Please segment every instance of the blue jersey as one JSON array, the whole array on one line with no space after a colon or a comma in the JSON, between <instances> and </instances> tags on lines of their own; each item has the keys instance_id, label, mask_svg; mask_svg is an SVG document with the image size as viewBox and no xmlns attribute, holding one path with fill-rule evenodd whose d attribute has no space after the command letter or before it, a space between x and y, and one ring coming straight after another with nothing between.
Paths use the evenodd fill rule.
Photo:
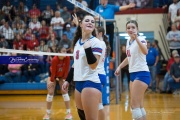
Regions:
<instances>
[{"instance_id":1,"label":"blue jersey","mask_svg":"<svg viewBox=\"0 0 180 120\"><path fill-rule=\"evenodd\" d=\"M150 47L148 51L148 54L146 56L147 65L149 66L153 66L154 65L156 61L156 57L158 56L158 53L156 49L152 47Z\"/></svg>"},{"instance_id":2,"label":"blue jersey","mask_svg":"<svg viewBox=\"0 0 180 120\"><path fill-rule=\"evenodd\" d=\"M104 19L114 19L115 13L116 12L118 12L120 8L119 6L107 4L106 7L105 7L101 5L97 6L98 7L94 10L101 15Z\"/></svg>"}]
</instances>

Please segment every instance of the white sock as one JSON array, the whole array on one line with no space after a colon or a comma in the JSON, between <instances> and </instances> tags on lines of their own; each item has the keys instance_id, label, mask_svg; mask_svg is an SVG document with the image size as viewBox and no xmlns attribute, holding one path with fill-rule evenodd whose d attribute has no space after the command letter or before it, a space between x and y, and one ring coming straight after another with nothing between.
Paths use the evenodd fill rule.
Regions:
<instances>
[{"instance_id":1,"label":"white sock","mask_svg":"<svg viewBox=\"0 0 180 120\"><path fill-rule=\"evenodd\" d=\"M52 110L48 109L45 111L49 114L52 112L50 111Z\"/></svg>"},{"instance_id":2,"label":"white sock","mask_svg":"<svg viewBox=\"0 0 180 120\"><path fill-rule=\"evenodd\" d=\"M69 109L66 110L67 113L71 113L71 110Z\"/></svg>"}]
</instances>

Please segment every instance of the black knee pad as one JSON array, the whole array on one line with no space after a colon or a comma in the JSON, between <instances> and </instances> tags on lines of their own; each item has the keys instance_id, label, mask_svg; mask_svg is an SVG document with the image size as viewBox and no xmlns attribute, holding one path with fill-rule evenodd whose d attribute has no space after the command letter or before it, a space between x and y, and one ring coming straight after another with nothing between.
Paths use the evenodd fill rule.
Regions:
<instances>
[{"instance_id":1,"label":"black knee pad","mask_svg":"<svg viewBox=\"0 0 180 120\"><path fill-rule=\"evenodd\" d=\"M82 110L78 109L78 113L80 120L86 120L84 110Z\"/></svg>"}]
</instances>

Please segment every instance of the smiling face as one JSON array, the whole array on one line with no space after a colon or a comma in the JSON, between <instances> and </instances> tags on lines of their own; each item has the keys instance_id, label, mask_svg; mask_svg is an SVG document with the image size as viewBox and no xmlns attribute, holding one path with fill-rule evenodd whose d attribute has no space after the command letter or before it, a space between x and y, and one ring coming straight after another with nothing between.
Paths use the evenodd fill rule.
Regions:
<instances>
[{"instance_id":1,"label":"smiling face","mask_svg":"<svg viewBox=\"0 0 180 120\"><path fill-rule=\"evenodd\" d=\"M80 26L81 26L83 32L88 33L92 33L94 31L95 27L95 21L93 17L89 15L85 16Z\"/></svg>"},{"instance_id":2,"label":"smiling face","mask_svg":"<svg viewBox=\"0 0 180 120\"><path fill-rule=\"evenodd\" d=\"M137 34L138 32L138 27L137 22L133 21L129 21L126 25L126 30L129 36L131 37L133 34Z\"/></svg>"}]
</instances>

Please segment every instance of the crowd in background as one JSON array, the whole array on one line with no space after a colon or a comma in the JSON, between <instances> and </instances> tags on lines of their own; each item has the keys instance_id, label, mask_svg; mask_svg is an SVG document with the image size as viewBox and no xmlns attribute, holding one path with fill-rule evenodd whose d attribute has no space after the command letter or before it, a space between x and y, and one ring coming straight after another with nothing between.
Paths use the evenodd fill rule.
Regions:
<instances>
[{"instance_id":1,"label":"crowd in background","mask_svg":"<svg viewBox=\"0 0 180 120\"><path fill-rule=\"evenodd\" d=\"M72 52L71 48L71 44L76 30L76 25L72 21L72 14L76 13L78 17L82 17L85 13L85 12L78 8L74 7L73 11L69 11L67 6L62 6L58 3L55 8L51 8L51 6L47 5L45 10L40 10L34 3L32 8L28 8L23 2L19 2L18 7L13 6L8 0L5 5L4 4L0 10L0 48L4 48L20 50L26 50L48 52L56 52L57 48L62 46L67 49L68 54ZM126 5L133 1L136 5L136 9L142 8L155 7L168 8L168 17L170 28L167 34L166 38L169 43L169 47L172 54L167 66L167 72L164 78L164 85L161 93L173 91L175 95L179 89L180 75L180 68L174 68L179 65L180 43L180 7L180 2L177 0L109 0L110 3L121 5ZM45 64L28 64L24 65L18 64L0 64L0 75L7 78L7 82L35 82L35 77L40 74L48 74L48 72L51 62L53 56L40 56L44 61ZM160 70L159 66L159 62L163 56L161 51L158 45L158 41L154 41L153 43L148 43L149 47L149 51L147 56L147 60L152 76L151 84L149 88L150 89L155 92L157 92L159 88L158 87L157 75ZM9 53L1 53L1 56L9 56L7 55L16 56L21 54ZM85 1L81 0L77 0L84 5L88 7L89 4ZM21 80L22 75L26 77L26 81ZM123 74L127 72L128 67L126 67L124 72L122 69ZM16 80L12 79L16 76L17 78ZM121 48L124 49L124 47ZM154 63L151 62L154 61Z\"/></svg>"}]
</instances>

